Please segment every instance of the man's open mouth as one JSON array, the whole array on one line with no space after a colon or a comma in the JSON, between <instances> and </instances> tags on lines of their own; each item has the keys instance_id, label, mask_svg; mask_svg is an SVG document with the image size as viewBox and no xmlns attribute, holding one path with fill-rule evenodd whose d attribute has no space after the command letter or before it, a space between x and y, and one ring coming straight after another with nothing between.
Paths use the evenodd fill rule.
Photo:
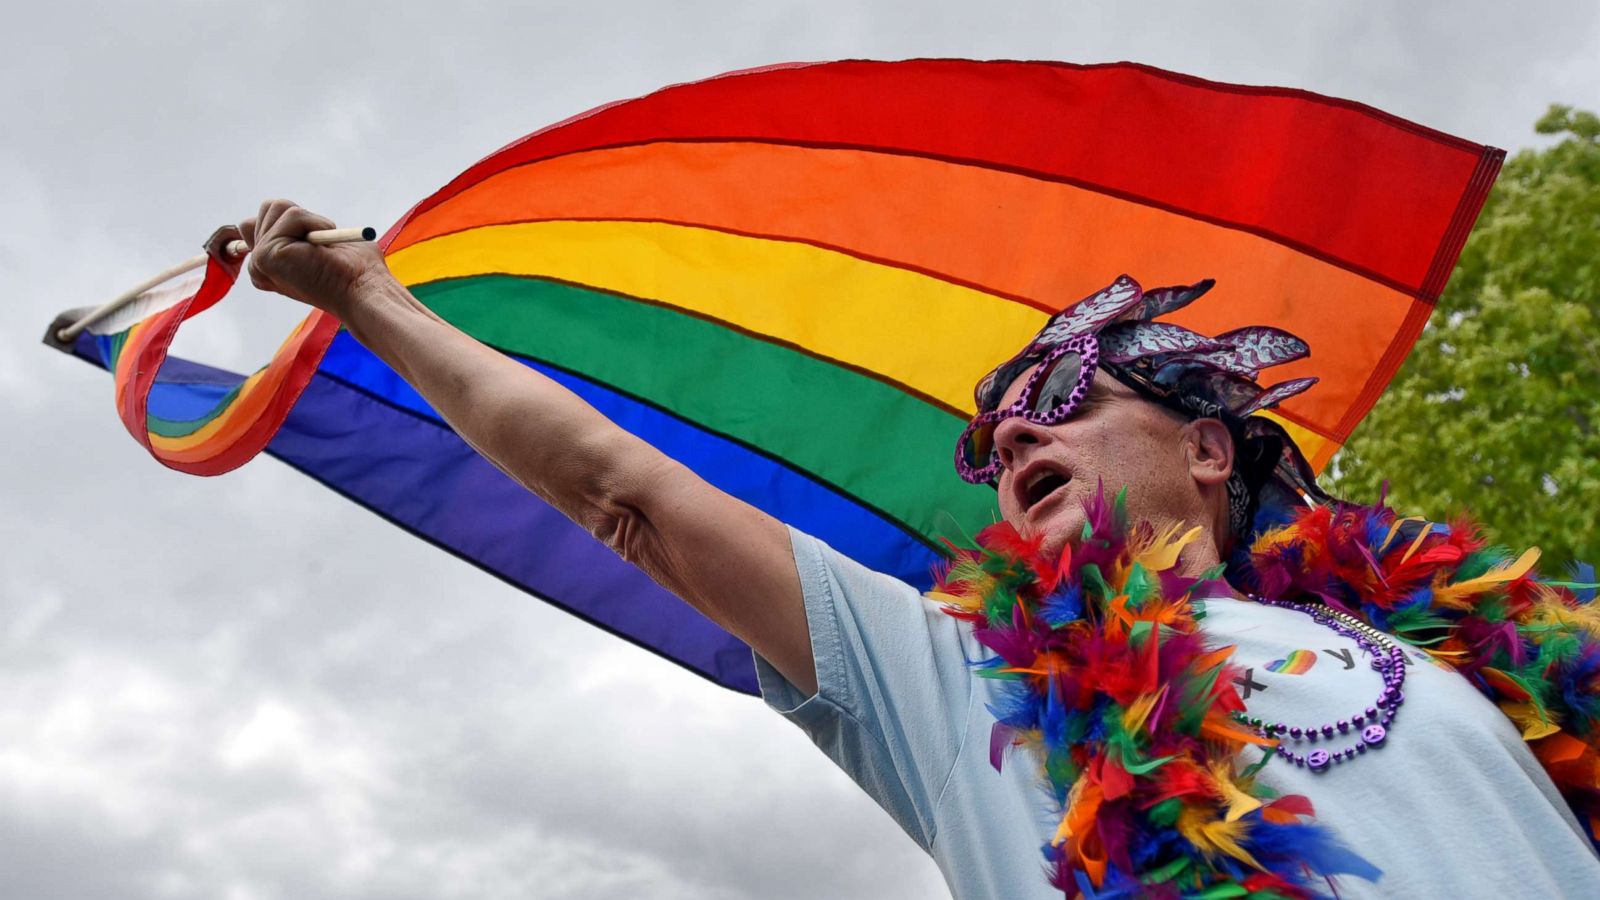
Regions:
<instances>
[{"instance_id":1,"label":"man's open mouth","mask_svg":"<svg viewBox=\"0 0 1600 900\"><path fill-rule=\"evenodd\" d=\"M1067 486L1071 480L1071 472L1051 464L1040 464L1030 467L1019 479L1018 497L1025 512L1057 491Z\"/></svg>"}]
</instances>

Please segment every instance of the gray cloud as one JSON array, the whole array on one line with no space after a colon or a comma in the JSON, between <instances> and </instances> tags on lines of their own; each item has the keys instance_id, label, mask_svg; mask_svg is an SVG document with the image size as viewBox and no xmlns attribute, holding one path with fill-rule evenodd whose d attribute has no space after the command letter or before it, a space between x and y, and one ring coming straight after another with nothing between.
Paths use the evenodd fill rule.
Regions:
<instances>
[{"instance_id":1,"label":"gray cloud","mask_svg":"<svg viewBox=\"0 0 1600 900\"><path fill-rule=\"evenodd\" d=\"M109 378L36 343L55 311L103 298L192 250L214 225L250 214L264 195L288 195L347 222L383 226L472 161L524 132L600 103L730 69L783 60L922 55L1144 61L1221 80L1294 85L1363 101L1466 137L1512 147L1532 142L1529 125L1550 100L1600 106L1600 8L1578 0L1511 6L1483 3L1191 4L1008 3L987 13L968 3L414 4L35 4L10 8L0 44L0 210L0 406L11 428L0 452L0 861L8 896L227 898L583 897L925 897L945 894L933 864L791 727L763 709L582 624L411 538L270 460L216 480L161 470L130 442L110 410ZM304 311L242 287L238 298L186 327L176 352L237 370L254 370Z\"/></svg>"}]
</instances>

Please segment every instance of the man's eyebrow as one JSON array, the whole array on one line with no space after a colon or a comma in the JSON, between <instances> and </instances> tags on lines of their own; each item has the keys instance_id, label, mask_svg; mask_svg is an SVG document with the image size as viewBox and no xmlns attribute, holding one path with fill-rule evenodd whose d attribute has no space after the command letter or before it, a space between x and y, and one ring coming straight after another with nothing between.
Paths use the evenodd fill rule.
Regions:
<instances>
[{"instance_id":1,"label":"man's eyebrow","mask_svg":"<svg viewBox=\"0 0 1600 900\"><path fill-rule=\"evenodd\" d=\"M1096 373L1096 376L1090 386L1089 395L1105 396L1115 394L1116 386L1121 383L1115 377L1103 369Z\"/></svg>"},{"instance_id":2,"label":"man's eyebrow","mask_svg":"<svg viewBox=\"0 0 1600 900\"><path fill-rule=\"evenodd\" d=\"M1121 396L1126 397L1139 397L1139 394L1105 369L1101 369L1096 374L1095 378L1090 387L1089 396L1098 399L1103 399Z\"/></svg>"}]
</instances>

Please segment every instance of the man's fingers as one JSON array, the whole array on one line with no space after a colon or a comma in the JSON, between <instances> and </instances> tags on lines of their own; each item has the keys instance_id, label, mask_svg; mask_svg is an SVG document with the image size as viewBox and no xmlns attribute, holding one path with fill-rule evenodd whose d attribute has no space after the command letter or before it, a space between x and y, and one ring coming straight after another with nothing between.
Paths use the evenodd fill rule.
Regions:
<instances>
[{"instance_id":1,"label":"man's fingers","mask_svg":"<svg viewBox=\"0 0 1600 900\"><path fill-rule=\"evenodd\" d=\"M341 305L353 284L374 266L374 254L370 244L364 253L341 245L330 247L315 247L305 239L310 232L335 228L333 221L284 199L272 199L262 203L257 215L240 223L239 230L251 248L246 267L252 283L259 289L283 294L323 309L330 309Z\"/></svg>"},{"instance_id":2,"label":"man's fingers","mask_svg":"<svg viewBox=\"0 0 1600 900\"><path fill-rule=\"evenodd\" d=\"M255 218L255 239L252 243L252 247L259 245L260 241L270 230L271 224L276 218L276 212L274 208L275 200L267 200L262 202Z\"/></svg>"},{"instance_id":3,"label":"man's fingers","mask_svg":"<svg viewBox=\"0 0 1600 900\"><path fill-rule=\"evenodd\" d=\"M251 243L253 247L280 237L286 243L300 241L311 231L335 228L333 221L296 205L292 201L277 199L264 202L255 222L255 236Z\"/></svg>"},{"instance_id":4,"label":"man's fingers","mask_svg":"<svg viewBox=\"0 0 1600 900\"><path fill-rule=\"evenodd\" d=\"M263 202L257 216L257 233L259 240L264 240L273 234L274 228L278 221L286 211L295 207L294 202L284 199L271 199Z\"/></svg>"},{"instance_id":5,"label":"man's fingers","mask_svg":"<svg viewBox=\"0 0 1600 900\"><path fill-rule=\"evenodd\" d=\"M302 240L310 231L330 229L334 227L334 223L326 218L297 206L291 206L282 215L276 224L275 231L284 236Z\"/></svg>"}]
</instances>

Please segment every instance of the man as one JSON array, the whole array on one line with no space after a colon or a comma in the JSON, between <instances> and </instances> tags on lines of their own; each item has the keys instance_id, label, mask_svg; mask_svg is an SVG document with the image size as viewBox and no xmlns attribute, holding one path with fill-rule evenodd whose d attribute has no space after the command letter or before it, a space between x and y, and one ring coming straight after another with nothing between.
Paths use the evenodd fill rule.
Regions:
<instances>
[{"instance_id":1,"label":"man","mask_svg":"<svg viewBox=\"0 0 1600 900\"><path fill-rule=\"evenodd\" d=\"M1117 887L1156 890L1140 854L1163 852L1179 833L1113 834L1102 817L1072 826L1073 797L1065 819L1040 791L1038 767L1015 762L998 775L991 766L992 683L974 679L967 664L990 656L976 632L894 579L871 571L720 491L614 424L554 382L476 342L431 313L390 276L377 250L365 245L312 246L301 238L331 222L277 199L241 225L254 284L327 310L417 389L475 450L755 650L763 696L842 766L936 859L957 897L1045 897ZM1005 523L1028 543L1030 558L1059 559L1082 536L1100 486L1126 487L1131 519L1194 524L1172 574L1194 577L1224 561L1252 532L1258 506L1299 496L1322 501L1292 441L1253 413L1309 386L1307 379L1263 391L1252 386L1255 370L1303 354L1303 345L1271 329L1211 338L1157 328L1152 318L1197 298L1208 285L1145 294L1125 278L1052 320L1040 337L978 387L980 415L962 437L957 470L970 481L995 483ZM1322 848L1287 875L1283 896L1305 895L1323 876L1345 871L1380 881L1342 880L1340 896L1576 896L1600 883L1600 865L1559 793L1506 717L1459 675L1350 624L1342 630L1307 612L1247 600L1226 585L1204 598L1206 638L1216 645L1233 645L1239 693L1263 735L1283 721L1339 722L1341 736L1378 687L1368 655L1384 678L1371 724L1392 723L1404 679L1407 723L1399 738L1355 760L1335 768L1313 750L1263 769L1258 780L1275 792L1310 796L1321 824L1366 862ZM1183 839L1208 870L1247 884L1255 857L1227 849L1241 816L1263 817L1264 799L1218 797L1217 829ZM1041 874L1040 846L1062 849L1050 866L1055 888ZM1140 721L1162 721L1166 710L1144 709ZM1286 825L1261 819L1256 838ZM1172 363L1170 340L1189 348Z\"/></svg>"}]
</instances>

